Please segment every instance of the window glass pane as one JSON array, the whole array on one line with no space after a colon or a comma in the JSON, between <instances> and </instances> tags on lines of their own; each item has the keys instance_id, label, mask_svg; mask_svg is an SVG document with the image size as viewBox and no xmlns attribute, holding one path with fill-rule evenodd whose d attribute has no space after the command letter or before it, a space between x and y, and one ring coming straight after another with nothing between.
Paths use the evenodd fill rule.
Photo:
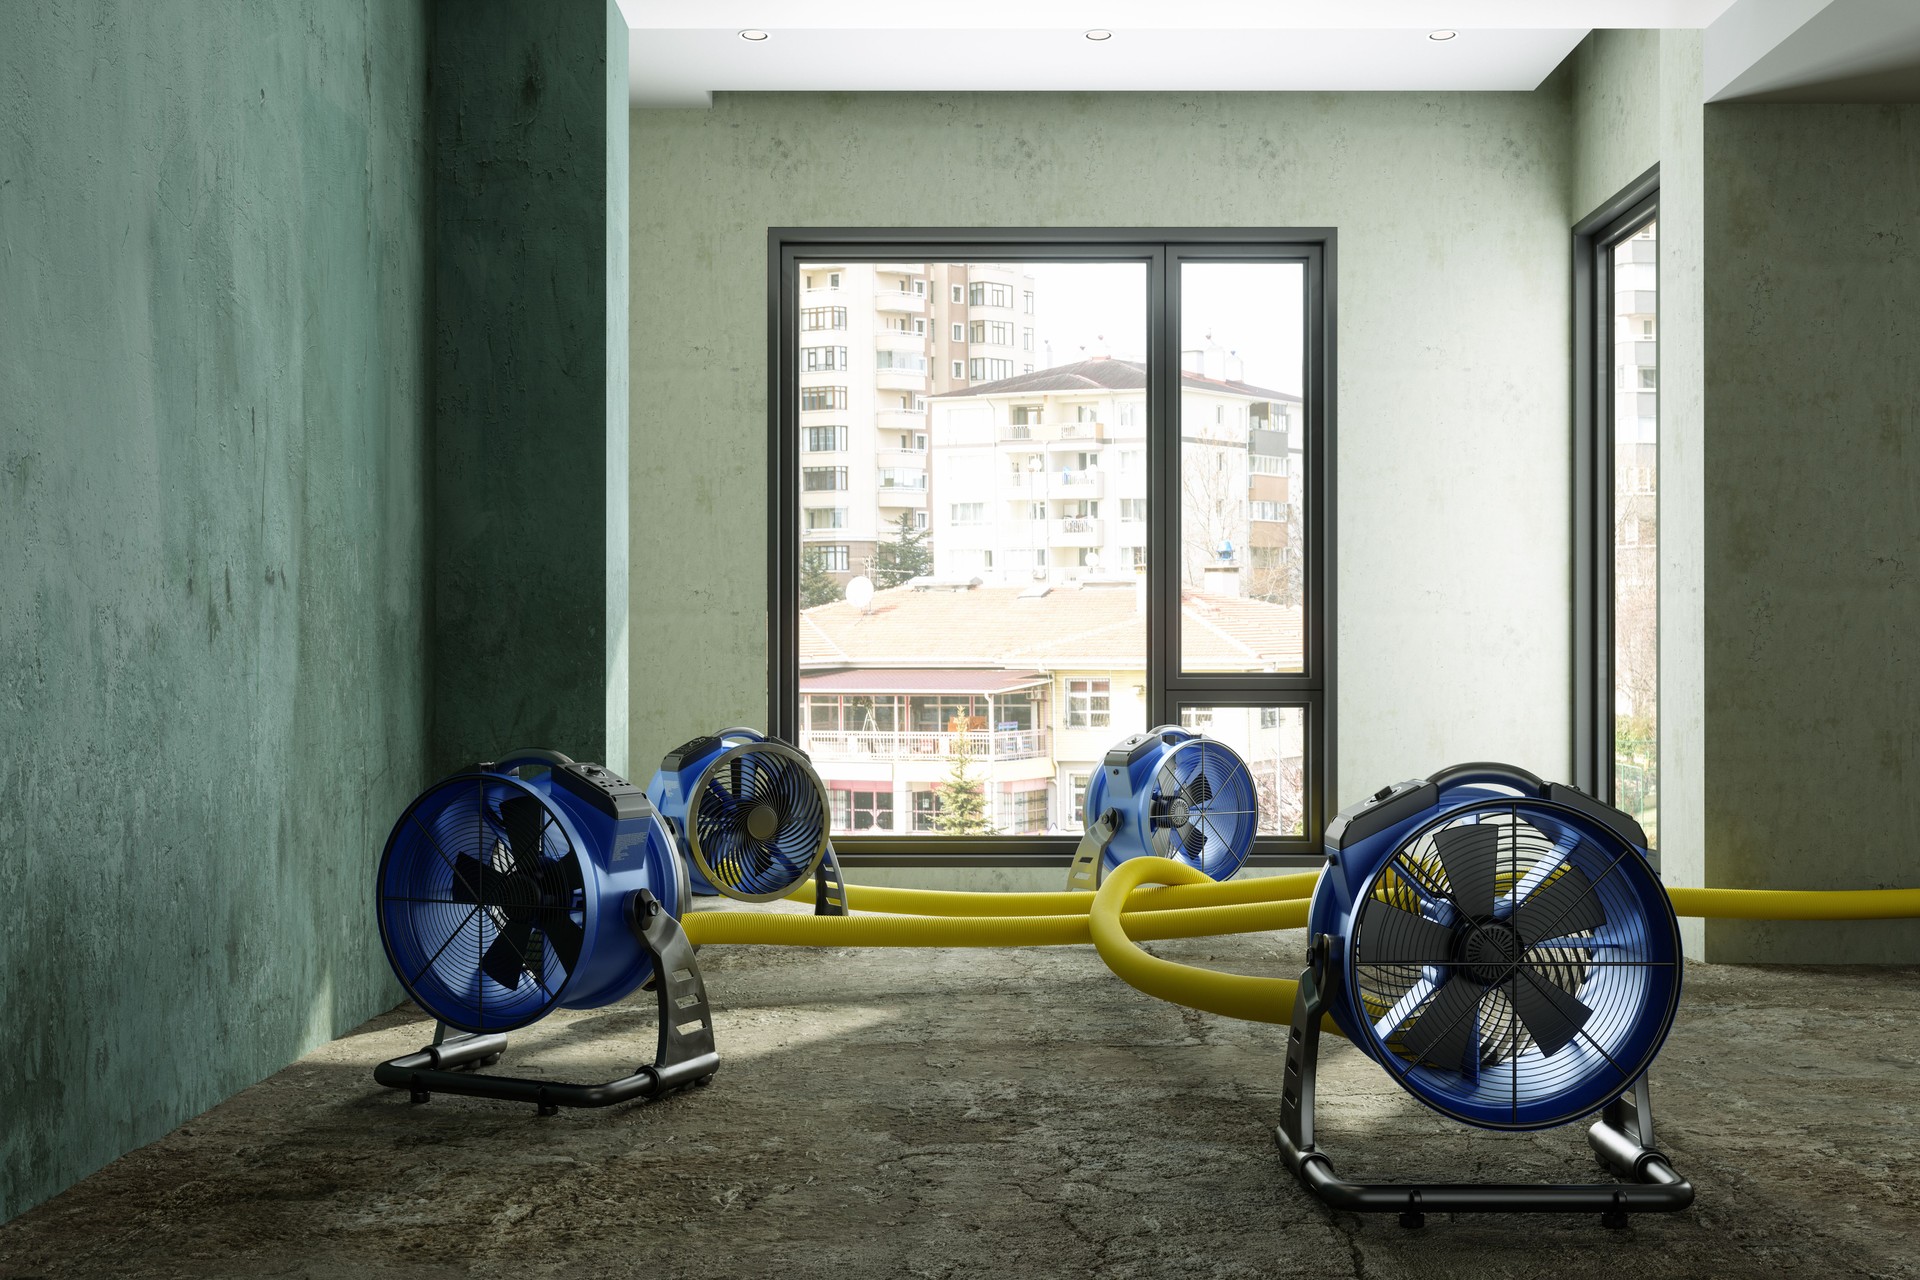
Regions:
<instances>
[{"instance_id":1,"label":"window glass pane","mask_svg":"<svg viewBox=\"0 0 1920 1280\"><path fill-rule=\"evenodd\" d=\"M1181 401L1180 492L1181 664L1189 672L1298 672L1303 671L1304 561L1304 469L1304 268L1300 263L1188 262L1180 266Z\"/></svg>"},{"instance_id":2,"label":"window glass pane","mask_svg":"<svg viewBox=\"0 0 1920 1280\"><path fill-rule=\"evenodd\" d=\"M1658 846L1658 457L1657 224L1651 222L1613 247L1612 401L1613 479L1613 701L1614 735L1613 790L1616 805L1641 821L1652 847Z\"/></svg>"},{"instance_id":3,"label":"window glass pane","mask_svg":"<svg viewBox=\"0 0 1920 1280\"><path fill-rule=\"evenodd\" d=\"M1240 755L1253 774L1260 802L1259 835L1299 837L1304 834L1304 709L1296 705L1237 706L1182 704L1179 714L1182 726L1222 741Z\"/></svg>"},{"instance_id":4,"label":"window glass pane","mask_svg":"<svg viewBox=\"0 0 1920 1280\"><path fill-rule=\"evenodd\" d=\"M801 743L835 794L834 834L1035 834L1078 830L1071 795L1117 739L1146 728L1146 269L1144 263L803 263L799 270L798 376Z\"/></svg>"}]
</instances>

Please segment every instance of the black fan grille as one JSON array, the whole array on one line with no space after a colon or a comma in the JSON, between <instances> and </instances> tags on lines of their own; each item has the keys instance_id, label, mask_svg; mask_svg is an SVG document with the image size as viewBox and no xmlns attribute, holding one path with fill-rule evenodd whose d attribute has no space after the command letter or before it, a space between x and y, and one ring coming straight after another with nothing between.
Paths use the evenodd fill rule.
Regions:
<instances>
[{"instance_id":1,"label":"black fan grille","mask_svg":"<svg viewBox=\"0 0 1920 1280\"><path fill-rule=\"evenodd\" d=\"M1441 984L1423 980L1424 965L1369 959L1369 946L1376 939L1387 946L1376 954L1393 954L1395 926L1382 925L1371 940L1364 929L1356 946L1358 982L1363 1009L1376 1024L1391 1012L1398 1012L1385 1039L1390 1050L1409 1063L1421 1057L1407 1042L1409 1033L1430 1015L1459 1016L1457 1009L1436 1005ZM1496 899L1529 882L1536 888L1565 872L1566 849L1512 809L1478 816L1473 825L1485 834L1479 842L1490 856L1478 860ZM1458 892L1440 856L1436 831L1397 852L1376 880L1370 899L1419 916L1425 902L1438 898L1451 901ZM1489 985L1474 1014L1480 1037L1479 1068L1489 1068L1538 1046L1532 1033L1515 1013L1513 984L1526 979L1511 973L1504 982ZM1556 989L1575 996L1588 979L1593 954L1590 929L1567 936L1568 945L1526 949L1530 967Z\"/></svg>"},{"instance_id":2,"label":"black fan grille","mask_svg":"<svg viewBox=\"0 0 1920 1280\"><path fill-rule=\"evenodd\" d=\"M824 855L828 836L828 801L823 783L802 754L778 742L751 742L730 748L710 762L695 785L688 825L690 851L700 872L721 892L743 901L765 901L780 897L811 875Z\"/></svg>"}]
</instances>

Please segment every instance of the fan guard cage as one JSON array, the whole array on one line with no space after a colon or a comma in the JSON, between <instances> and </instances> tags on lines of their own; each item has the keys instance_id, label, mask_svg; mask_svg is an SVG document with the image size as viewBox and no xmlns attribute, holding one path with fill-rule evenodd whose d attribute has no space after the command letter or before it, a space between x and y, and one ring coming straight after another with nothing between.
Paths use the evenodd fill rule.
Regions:
<instances>
[{"instance_id":1,"label":"fan guard cage","mask_svg":"<svg viewBox=\"0 0 1920 1280\"><path fill-rule=\"evenodd\" d=\"M590 953L598 922L595 897L582 891L585 873L578 836L566 819L532 788L501 774L462 774L437 783L414 800L391 834L380 866L378 914L383 941L398 977L414 1001L452 1025L471 1031L508 1031L534 1022L561 1002L585 953Z\"/></svg>"},{"instance_id":2,"label":"fan guard cage","mask_svg":"<svg viewBox=\"0 0 1920 1280\"><path fill-rule=\"evenodd\" d=\"M1567 1123L1607 1103L1632 1084L1654 1058L1672 1023L1681 981L1679 935L1671 904L1642 852L1572 811L1547 801L1499 798L1450 809L1403 840L1363 887L1344 963L1357 1041L1411 1093L1443 1114L1484 1128L1533 1129Z\"/></svg>"},{"instance_id":3,"label":"fan guard cage","mask_svg":"<svg viewBox=\"0 0 1920 1280\"><path fill-rule=\"evenodd\" d=\"M1089 831L1111 805L1118 805L1123 816L1118 835L1107 846L1103 858L1108 871L1129 857L1151 854L1175 860L1220 881L1236 875L1252 849L1260 819L1258 793L1253 775L1241 757L1223 741L1166 725L1149 733L1156 740L1150 755L1127 763L1133 790L1130 798L1117 799L1106 768L1095 770L1086 791L1083 822Z\"/></svg>"},{"instance_id":4,"label":"fan guard cage","mask_svg":"<svg viewBox=\"0 0 1920 1280\"><path fill-rule=\"evenodd\" d=\"M741 901L757 902L778 899L814 874L828 847L829 806L825 787L805 756L783 743L762 740L738 744L720 753L703 769L692 790L685 825L689 853L699 874L722 893Z\"/></svg>"}]
</instances>

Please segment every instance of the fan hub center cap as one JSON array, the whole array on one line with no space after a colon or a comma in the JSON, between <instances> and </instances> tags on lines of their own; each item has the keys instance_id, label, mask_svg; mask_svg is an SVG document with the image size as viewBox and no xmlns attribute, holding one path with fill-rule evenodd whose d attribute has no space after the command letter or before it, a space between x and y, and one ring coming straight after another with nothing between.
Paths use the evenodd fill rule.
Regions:
<instances>
[{"instance_id":1,"label":"fan hub center cap","mask_svg":"<svg viewBox=\"0 0 1920 1280\"><path fill-rule=\"evenodd\" d=\"M1169 825L1176 826L1182 826L1189 820L1190 808L1188 801L1181 797L1174 797L1167 802L1166 818Z\"/></svg>"},{"instance_id":2,"label":"fan hub center cap","mask_svg":"<svg viewBox=\"0 0 1920 1280\"><path fill-rule=\"evenodd\" d=\"M753 839L763 841L769 839L777 831L779 824L779 815L771 804L761 803L754 806L746 816L745 825L747 833Z\"/></svg>"},{"instance_id":3,"label":"fan hub center cap","mask_svg":"<svg viewBox=\"0 0 1920 1280\"><path fill-rule=\"evenodd\" d=\"M1505 921L1494 921L1472 927L1461 937L1458 953L1459 962L1470 979L1483 984L1491 984L1503 980L1520 960L1525 950L1515 929Z\"/></svg>"}]
</instances>

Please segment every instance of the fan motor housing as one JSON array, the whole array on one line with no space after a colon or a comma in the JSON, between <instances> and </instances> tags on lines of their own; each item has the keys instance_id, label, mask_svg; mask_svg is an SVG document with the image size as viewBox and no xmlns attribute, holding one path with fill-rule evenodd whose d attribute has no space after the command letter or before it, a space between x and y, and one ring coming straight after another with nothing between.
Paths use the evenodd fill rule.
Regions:
<instances>
[{"instance_id":1,"label":"fan motor housing","mask_svg":"<svg viewBox=\"0 0 1920 1280\"><path fill-rule=\"evenodd\" d=\"M1311 901L1309 935L1329 937L1329 1012L1345 1034L1420 1101L1458 1120L1487 1128L1534 1129L1569 1123L1603 1106L1628 1089L1656 1055L1672 1024L1681 985L1681 946L1672 906L1648 858L1644 833L1631 816L1513 766L1474 764L1384 788L1340 813L1325 835L1326 862Z\"/></svg>"},{"instance_id":2,"label":"fan motor housing","mask_svg":"<svg viewBox=\"0 0 1920 1280\"><path fill-rule=\"evenodd\" d=\"M828 801L825 789L802 751L752 729L736 727L692 739L667 754L648 785L647 798L664 817L682 852L693 893L705 895L723 894L745 902L779 899L813 874L827 851ZM722 857L701 842L716 835L712 820L720 810L737 829L729 833L730 843L752 845L752 858ZM702 865L710 857L719 859L716 864ZM771 784L772 791L761 795L762 787ZM710 824L702 828L703 812Z\"/></svg>"},{"instance_id":3,"label":"fan motor housing","mask_svg":"<svg viewBox=\"0 0 1920 1280\"><path fill-rule=\"evenodd\" d=\"M389 835L377 877L382 942L399 981L422 1008L446 1025L470 1032L504 1032L533 1022L556 1007L591 1008L613 1003L637 989L652 974L652 958L636 941L623 914L628 897L645 888L675 918L687 906L687 881L669 832L642 792L605 767L544 753L531 770L522 761L482 764L438 782L412 801ZM511 987L498 979L509 976L485 958L512 935L515 915L529 919L536 943L508 946L507 957L520 964Z\"/></svg>"},{"instance_id":4,"label":"fan motor housing","mask_svg":"<svg viewBox=\"0 0 1920 1280\"><path fill-rule=\"evenodd\" d=\"M1258 823L1258 795L1250 772L1239 756L1219 740L1175 726L1165 725L1121 740L1110 749L1086 790L1084 820L1088 830L1109 810L1119 815L1114 838L1107 842L1102 858L1108 872L1128 858L1159 853L1197 868L1219 881L1231 878L1246 861ZM1183 785L1169 786L1169 777Z\"/></svg>"}]
</instances>

